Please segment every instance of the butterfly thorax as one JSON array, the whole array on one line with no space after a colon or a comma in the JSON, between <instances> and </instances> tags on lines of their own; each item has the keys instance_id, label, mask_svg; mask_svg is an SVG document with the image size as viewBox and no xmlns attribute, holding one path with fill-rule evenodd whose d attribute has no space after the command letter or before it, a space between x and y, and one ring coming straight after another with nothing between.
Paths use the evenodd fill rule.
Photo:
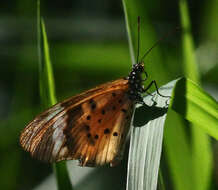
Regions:
<instances>
[{"instance_id":1,"label":"butterfly thorax","mask_svg":"<svg viewBox=\"0 0 218 190\"><path fill-rule=\"evenodd\" d=\"M128 94L130 99L133 100L137 101L142 102L142 101L141 93L143 92L142 79L141 75L144 71L144 63L142 62L140 63L134 64L132 70L129 74L127 78L129 85L129 89Z\"/></svg>"}]
</instances>

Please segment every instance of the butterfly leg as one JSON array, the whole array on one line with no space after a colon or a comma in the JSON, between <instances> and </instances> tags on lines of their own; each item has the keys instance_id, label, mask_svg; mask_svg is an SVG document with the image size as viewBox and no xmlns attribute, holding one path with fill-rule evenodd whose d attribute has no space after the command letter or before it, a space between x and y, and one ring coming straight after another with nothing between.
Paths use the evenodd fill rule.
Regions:
<instances>
[{"instance_id":1,"label":"butterfly leg","mask_svg":"<svg viewBox=\"0 0 218 190\"><path fill-rule=\"evenodd\" d=\"M154 95L147 91L146 92L147 94L153 97L154 97Z\"/></svg>"},{"instance_id":2,"label":"butterfly leg","mask_svg":"<svg viewBox=\"0 0 218 190\"><path fill-rule=\"evenodd\" d=\"M159 92L157 84L155 80L154 80L152 81L151 82L147 87L143 89L143 92L147 92L148 90L149 89L150 89L153 84L154 84L158 95L162 96L160 97L171 98L170 96L165 96L163 95Z\"/></svg>"},{"instance_id":3,"label":"butterfly leg","mask_svg":"<svg viewBox=\"0 0 218 190\"><path fill-rule=\"evenodd\" d=\"M159 93L160 96L162 96L162 97L167 97L166 101L165 101L165 106L163 107L168 108L169 104L168 102L170 99L169 98L172 98L170 96L164 96L162 94ZM156 106L157 105L157 102L154 100L155 95L153 95L153 97L151 99L153 103L153 105L152 106ZM158 89L157 89L158 90ZM158 91L157 92L158 92Z\"/></svg>"},{"instance_id":4,"label":"butterfly leg","mask_svg":"<svg viewBox=\"0 0 218 190\"><path fill-rule=\"evenodd\" d=\"M141 80L143 81L143 82L147 80L148 76L147 72L145 71L144 70L145 78ZM155 96L153 95L149 92L148 93L148 88L146 92L146 93L151 96ZM145 92L144 89L145 88L142 88L142 92Z\"/></svg>"},{"instance_id":5,"label":"butterfly leg","mask_svg":"<svg viewBox=\"0 0 218 190\"><path fill-rule=\"evenodd\" d=\"M147 80L148 76L147 72L145 71L144 70L145 78L142 80L143 82Z\"/></svg>"}]
</instances>

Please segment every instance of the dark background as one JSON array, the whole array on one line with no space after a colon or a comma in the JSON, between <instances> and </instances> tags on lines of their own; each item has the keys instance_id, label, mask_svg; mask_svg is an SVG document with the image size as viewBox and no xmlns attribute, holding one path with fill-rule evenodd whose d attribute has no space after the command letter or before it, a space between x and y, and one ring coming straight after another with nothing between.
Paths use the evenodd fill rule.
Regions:
<instances>
[{"instance_id":1,"label":"dark background","mask_svg":"<svg viewBox=\"0 0 218 190\"><path fill-rule=\"evenodd\" d=\"M62 100L67 97L104 82L128 75L131 65L127 39L122 2L117 0L96 0L90 1L84 0L76 1L72 0L58 1L51 1L45 0L41 2L41 14L45 21L50 48L51 59L54 67L54 76L56 84L56 91L58 100ZM1 2L0 11L0 119L0 188L9 190L18 189L30 189L38 184L52 171L50 166L39 162L33 159L26 153L21 148L19 144L19 136L20 132L25 126L35 115L41 111L39 98L38 71L38 63L36 41L36 1L23 0ZM192 32L196 48L196 54L202 76L202 81L205 88L216 98L218 81L217 76L218 72L217 65L218 56L217 52L218 32L217 18L214 19L212 10L218 10L212 7L212 0L193 0L189 2L189 8L192 25ZM158 40L164 34L180 25L178 11L177 1L164 1L156 0L149 4L148 15L153 26ZM179 61L180 49L180 34L179 33L169 36L160 43L165 58L169 54ZM173 79L177 78L181 74L180 65L173 64L168 74ZM216 143L213 147L217 147Z\"/></svg>"}]
</instances>

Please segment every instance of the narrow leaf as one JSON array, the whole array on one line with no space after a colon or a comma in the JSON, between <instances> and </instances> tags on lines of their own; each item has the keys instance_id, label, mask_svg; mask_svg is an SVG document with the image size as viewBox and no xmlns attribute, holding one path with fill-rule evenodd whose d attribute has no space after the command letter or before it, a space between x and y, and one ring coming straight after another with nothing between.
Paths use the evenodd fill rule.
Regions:
<instances>
[{"instance_id":1,"label":"narrow leaf","mask_svg":"<svg viewBox=\"0 0 218 190\"><path fill-rule=\"evenodd\" d=\"M130 53L132 64L135 64L136 62L134 51L133 42L134 44L132 37L133 39L133 28L131 28L130 17L129 19L130 15L130 14L127 13L130 11L129 8L129 4L124 1L126 0L121 1L123 2L123 6L125 15L125 19L127 34L129 46Z\"/></svg>"},{"instance_id":2,"label":"narrow leaf","mask_svg":"<svg viewBox=\"0 0 218 190\"><path fill-rule=\"evenodd\" d=\"M179 80L178 81L173 94L170 107L178 113L182 115L183 117L191 122L196 124L203 129L211 136L217 139L218 139L218 104L216 100L214 99L196 84L190 80L188 79L183 78Z\"/></svg>"},{"instance_id":3,"label":"narrow leaf","mask_svg":"<svg viewBox=\"0 0 218 190\"><path fill-rule=\"evenodd\" d=\"M211 163L212 154L210 144L210 140L206 133L194 123L191 123L186 120L182 120L182 117L172 111L167 115L171 115L172 120L179 120L182 122L171 122L169 117L166 123L167 123L167 129L165 134L166 138L165 139L166 149L169 167L170 172L173 180L174 188L178 190L189 189L196 189L203 190L207 189L211 171ZM191 25L188 12L188 7L187 1L183 0L178 1L180 11L181 25L183 29L182 38L182 47L183 55L182 64L183 70L185 75L193 80L199 84L199 73L198 73L194 50L194 45L191 33ZM183 102L180 102L180 106L184 106ZM190 128L190 133L187 133L189 126Z\"/></svg>"},{"instance_id":4,"label":"narrow leaf","mask_svg":"<svg viewBox=\"0 0 218 190\"><path fill-rule=\"evenodd\" d=\"M192 190L193 188L193 174L191 158L191 149L188 137L186 133L187 126L186 128L186 126L188 122L185 122L185 121L181 116L172 110L170 108L168 111L164 133L164 149L165 157L167 161L169 169L169 174L171 175L164 176L168 181L169 177L172 181L173 187L173 189L178 190Z\"/></svg>"},{"instance_id":5,"label":"narrow leaf","mask_svg":"<svg viewBox=\"0 0 218 190\"><path fill-rule=\"evenodd\" d=\"M127 190L142 190L147 189L152 190L156 190L157 186L158 174L162 149L163 133L167 111L168 102L167 104L168 99L157 95L151 96L145 96L144 101L147 106L138 105L135 111L135 115L131 135L129 155L128 171L127 178ZM176 81L172 81L159 89L160 93L170 97Z\"/></svg>"},{"instance_id":6,"label":"narrow leaf","mask_svg":"<svg viewBox=\"0 0 218 190\"><path fill-rule=\"evenodd\" d=\"M198 124L193 123L189 126L193 127L191 129L192 154L193 172L193 188L200 190L207 190L210 186L211 177L212 171L212 152L209 138L207 134L203 130L198 127ZM200 84L200 78L196 61L195 54L194 44L191 32L191 24L189 16L188 5L187 0L180 0L179 3L181 25L183 29L182 38L183 62L184 72L186 77L194 81L195 83ZM194 110L190 110L195 113L199 114L198 109ZM210 112L210 110L206 108L205 112ZM204 112L202 117L206 119ZM199 118L202 115L198 115ZM209 120L207 123L208 124Z\"/></svg>"},{"instance_id":7,"label":"narrow leaf","mask_svg":"<svg viewBox=\"0 0 218 190\"><path fill-rule=\"evenodd\" d=\"M194 45L190 30L191 30L190 21L189 19L188 8L186 0L180 0L179 2L180 14L181 20L181 24L183 29L182 38L182 42L183 58L183 62L184 72L186 77L190 78L195 81L199 81L199 75L196 62L195 59L194 49Z\"/></svg>"},{"instance_id":8,"label":"narrow leaf","mask_svg":"<svg viewBox=\"0 0 218 190\"><path fill-rule=\"evenodd\" d=\"M46 108L56 103L55 89L55 85L54 81L53 74L52 66L49 53L49 47L44 22L40 15L40 1L38 0L37 3L37 29L38 45L39 67L40 90L41 100L43 107ZM61 162L53 165L56 176L57 185L59 190L71 190L72 186L70 181L66 167L66 163L65 162Z\"/></svg>"}]
</instances>

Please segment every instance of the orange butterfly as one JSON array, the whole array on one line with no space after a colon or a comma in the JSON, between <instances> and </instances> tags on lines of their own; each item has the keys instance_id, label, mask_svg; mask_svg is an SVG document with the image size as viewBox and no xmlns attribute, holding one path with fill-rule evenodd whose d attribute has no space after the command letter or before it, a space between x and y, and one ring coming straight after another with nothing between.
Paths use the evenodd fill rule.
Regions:
<instances>
[{"instance_id":1,"label":"orange butterfly","mask_svg":"<svg viewBox=\"0 0 218 190\"><path fill-rule=\"evenodd\" d=\"M144 103L141 96L141 93L146 92L154 82L156 86L155 80L151 82L146 89L143 88L141 75L144 71L144 63L139 63L134 65L128 77L104 84L95 88L75 96L55 105L39 115L31 122L27 126L21 134L20 139L20 143L25 150L31 153L32 156L40 160L48 162L56 162L66 160L78 159L81 166L95 166L107 164L114 166L121 159L130 125L134 104L137 102Z\"/></svg>"},{"instance_id":2,"label":"orange butterfly","mask_svg":"<svg viewBox=\"0 0 218 190\"><path fill-rule=\"evenodd\" d=\"M144 104L141 94L144 93L154 84L159 95L165 97L158 92L158 89L155 81L152 81L145 89L142 85L143 79L142 81L141 75L144 71L147 79L147 74L144 70L144 65L143 61L133 65L132 70L126 78L116 80L102 85L75 96L55 105L39 115L31 122L26 127L21 134L20 139L20 143L24 150L30 152L32 156L40 160L48 162L56 162L64 160L70 160L75 159L79 160L81 166L97 166L107 164L113 166L121 160L127 135L129 131L134 105L137 102ZM153 47L149 49L143 57L145 57L157 43L155 43ZM139 36L138 38L138 46L139 44ZM138 47L138 55L139 53L139 45Z\"/></svg>"}]
</instances>

